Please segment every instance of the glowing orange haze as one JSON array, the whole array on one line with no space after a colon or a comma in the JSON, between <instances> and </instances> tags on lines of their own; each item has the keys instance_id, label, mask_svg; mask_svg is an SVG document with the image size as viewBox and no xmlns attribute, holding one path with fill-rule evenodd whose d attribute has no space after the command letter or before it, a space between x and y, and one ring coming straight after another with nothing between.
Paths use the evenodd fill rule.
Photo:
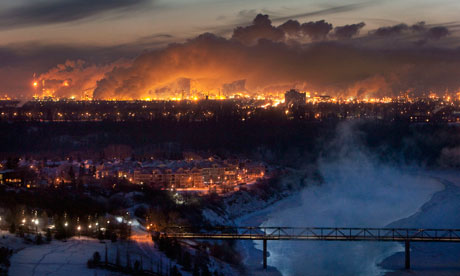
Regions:
<instances>
[{"instance_id":1,"label":"glowing orange haze","mask_svg":"<svg viewBox=\"0 0 460 276\"><path fill-rule=\"evenodd\" d=\"M237 95L244 96L281 98L286 90L293 88L314 94L345 98L354 97L363 99L393 97L401 95L426 96L431 93L454 96L460 89L460 48L456 48L458 37L452 36L448 26L432 25L421 22L413 25L399 24L392 26L383 26L366 34L360 33L366 22L336 26L324 20L305 22L289 20L277 26L272 23L268 15L258 14L249 25L236 27L230 37L226 38L207 33L180 43L171 44L163 48L144 52L132 61L120 60L106 64L87 63L81 60L68 61L55 67L33 80L31 89L38 96L62 97L80 99L175 99L222 98ZM100 50L103 57L112 50Z\"/></svg>"},{"instance_id":2,"label":"glowing orange haze","mask_svg":"<svg viewBox=\"0 0 460 276\"><path fill-rule=\"evenodd\" d=\"M420 96L435 92L438 96L457 93L460 89L460 81L458 77L460 65L460 52L457 59L451 52L428 52L423 49L417 50L396 49L384 51L370 47L366 48L357 47L353 41L342 42L328 41L319 43L301 44L263 40L248 45L234 39L227 39L210 34L204 34L181 44L174 44L162 49L152 50L141 55L132 61L121 60L107 65L89 65L82 61L69 61L52 69L38 78L37 93L44 96L126 100L137 99L176 99L219 98L240 95L281 98L285 91L294 88L304 91L337 97L377 98L392 97L409 94Z\"/></svg>"}]
</instances>

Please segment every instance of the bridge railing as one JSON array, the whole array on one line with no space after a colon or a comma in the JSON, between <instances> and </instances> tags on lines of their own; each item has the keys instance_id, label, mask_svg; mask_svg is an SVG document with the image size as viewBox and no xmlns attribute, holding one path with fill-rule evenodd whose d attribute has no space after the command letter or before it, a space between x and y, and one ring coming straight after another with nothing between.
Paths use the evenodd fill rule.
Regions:
<instances>
[{"instance_id":1,"label":"bridge railing","mask_svg":"<svg viewBox=\"0 0 460 276\"><path fill-rule=\"evenodd\" d=\"M460 242L460 229L427 229L405 228L353 228L313 227L227 227L229 226L204 228L184 227L167 227L162 234L171 237L177 238L214 239L241 239L264 240L337 240L351 241L353 240L360 241L396 241L453 242Z\"/></svg>"}]
</instances>

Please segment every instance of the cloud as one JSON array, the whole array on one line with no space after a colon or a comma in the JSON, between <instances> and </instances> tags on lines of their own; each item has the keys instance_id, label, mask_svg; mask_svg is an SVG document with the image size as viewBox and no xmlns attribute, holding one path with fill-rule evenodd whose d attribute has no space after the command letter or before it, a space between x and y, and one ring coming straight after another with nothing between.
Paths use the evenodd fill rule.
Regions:
<instances>
[{"instance_id":1,"label":"cloud","mask_svg":"<svg viewBox=\"0 0 460 276\"><path fill-rule=\"evenodd\" d=\"M106 69L109 71L113 68L108 65L114 63L116 66L121 59L125 62L132 60L144 51L158 48L165 47L175 39L172 35L161 33L139 38L127 43L102 47L101 46L87 45L53 44L38 41L34 41L23 43L18 43L0 46L0 92L0 96L6 94L13 97L30 97L36 93L31 85L33 76L40 77L40 75L48 72L60 64L64 64L68 61L84 61L86 67L100 68L100 72L94 72L95 75L103 77ZM49 75L44 75L43 80L50 78L49 85L52 79L62 79L62 77L53 77ZM52 85L44 87L51 89ZM66 96L71 94L61 93ZM91 86L95 88L95 83ZM78 73L78 70L73 72Z\"/></svg>"},{"instance_id":2,"label":"cloud","mask_svg":"<svg viewBox=\"0 0 460 276\"><path fill-rule=\"evenodd\" d=\"M122 59L105 64L90 64L82 60L66 60L64 64L59 64L37 78L39 84L38 88L40 96L73 97L79 98L92 97L92 93L96 86L98 81L103 78L105 73L112 71L116 67L128 66L131 61Z\"/></svg>"},{"instance_id":3,"label":"cloud","mask_svg":"<svg viewBox=\"0 0 460 276\"><path fill-rule=\"evenodd\" d=\"M233 32L232 39L236 40L247 45L255 45L260 39L264 39L272 41L284 41L288 39L298 39L303 40L308 39L313 41L326 39L333 28L333 25L323 20L307 22L301 24L299 21L290 19L278 26L274 26L268 15L258 14L249 26L235 28ZM336 38L341 39L350 38L358 34L359 30L364 26L364 22L363 23L355 24L338 27L335 28L334 33Z\"/></svg>"},{"instance_id":4,"label":"cloud","mask_svg":"<svg viewBox=\"0 0 460 276\"><path fill-rule=\"evenodd\" d=\"M396 25L388 27L382 27L377 29L374 33L375 35L380 36L385 36L398 35L405 31L409 29L408 25L404 24L400 24ZM415 25L414 25L413 29L417 31L419 31L422 29L424 29L423 25L419 24Z\"/></svg>"},{"instance_id":5,"label":"cloud","mask_svg":"<svg viewBox=\"0 0 460 276\"><path fill-rule=\"evenodd\" d=\"M333 35L338 39L349 39L359 34L359 32L365 25L364 21L360 23L341 26L336 27L335 26Z\"/></svg>"},{"instance_id":6,"label":"cloud","mask_svg":"<svg viewBox=\"0 0 460 276\"><path fill-rule=\"evenodd\" d=\"M234 30L232 38L241 42L248 45L256 43L260 39L267 39L273 41L281 41L284 37L284 33L282 30L272 26L271 21L267 15L258 14L254 19L251 25L246 27L238 27Z\"/></svg>"},{"instance_id":7,"label":"cloud","mask_svg":"<svg viewBox=\"0 0 460 276\"><path fill-rule=\"evenodd\" d=\"M151 0L64 0L48 0L44 1L34 1L33 3L24 5L6 10L0 13L0 25L2 29L10 28L41 25L46 24L63 23L75 21L109 12L138 8L146 5Z\"/></svg>"},{"instance_id":8,"label":"cloud","mask_svg":"<svg viewBox=\"0 0 460 276\"><path fill-rule=\"evenodd\" d=\"M10 77L7 72L16 70L27 73L22 74L23 91L31 91L30 82L34 72L46 83L43 88L55 91L55 95L68 95L95 87L93 96L100 99L125 99L181 97L184 90L192 92L199 96L224 94L229 95L236 92L277 94L291 88L314 91L335 96L383 97L409 93L417 96L431 92L452 93L460 90L460 48L452 47L458 42L456 38L446 37L451 31L446 27L418 23L412 26L399 24L359 34L365 23L335 26L323 20L308 22L300 22L292 19L275 26L267 15L258 14L250 25L236 28L230 39L207 33L180 43L167 44L177 39L167 34L159 34L142 38L127 44L101 48L88 46L76 47L57 45L33 45L0 49L0 70ZM55 64L66 64L66 60L76 61L85 60L80 66L71 66L72 70L56 70ZM124 56L130 61L120 65L117 60ZM83 82L84 76L91 80L87 83ZM10 82L3 82L3 90ZM10 87L10 91L22 90ZM63 85L65 80L69 85Z\"/></svg>"},{"instance_id":9,"label":"cloud","mask_svg":"<svg viewBox=\"0 0 460 276\"><path fill-rule=\"evenodd\" d=\"M278 22L281 21L298 18L302 18L316 16L321 16L340 13L356 10L364 8L378 3L378 1L366 1L368 2L355 3L336 6L324 9L311 12L302 13L281 17L276 17L274 20Z\"/></svg>"},{"instance_id":10,"label":"cloud","mask_svg":"<svg viewBox=\"0 0 460 276\"><path fill-rule=\"evenodd\" d=\"M318 169L324 181L320 186L311 181L308 187L269 211L262 225L266 227L284 225L299 227L325 225L332 227L385 227L390 223L418 212L423 204L429 200L435 192L444 189L441 184L422 173L418 174L414 165L410 174L398 164L379 161L380 156L371 151L366 138L367 131L364 123L357 120L339 123L331 141L319 144L323 152L318 161ZM284 275L303 275L306 270L315 271L315 275L377 275L381 272L376 266L381 256L389 256L401 249L397 244L352 243L332 242L325 246L320 242L297 243L280 241L269 246L271 263ZM312 170L306 166L302 171L306 173ZM302 181L293 177L286 181ZM301 156L295 160L302 160ZM260 248L261 242L256 247Z\"/></svg>"},{"instance_id":11,"label":"cloud","mask_svg":"<svg viewBox=\"0 0 460 276\"><path fill-rule=\"evenodd\" d=\"M301 26L301 31L302 29L303 34L307 35L314 40L320 40L325 38L329 33L332 29L332 24L328 23L323 20L319 20L321 21L303 23Z\"/></svg>"},{"instance_id":12,"label":"cloud","mask_svg":"<svg viewBox=\"0 0 460 276\"><path fill-rule=\"evenodd\" d=\"M367 46L361 43L374 39L375 35L365 35L363 39L350 39L363 27L364 23L336 27L330 37L324 40L305 44L290 44L275 35L271 40L268 34L275 28L279 30L295 30L295 23L290 23L294 28L272 26L267 16L258 16L252 25L235 30L241 35L228 39L207 33L181 44L174 44L164 48L145 53L137 58L129 68L116 68L98 83L95 93L95 98L111 98L130 99L143 97L179 78L191 79L193 90L217 94L220 88L227 84L245 79L244 88L251 93L282 93L286 87L295 87L338 96L391 96L409 92L419 95L433 91L457 91L460 87L459 73L460 57L460 49L441 49L423 47L410 44L412 48L405 47L388 49L383 46Z\"/></svg>"},{"instance_id":13,"label":"cloud","mask_svg":"<svg viewBox=\"0 0 460 276\"><path fill-rule=\"evenodd\" d=\"M313 22L313 21L300 24L300 22L296 20L289 19L289 20L279 26L278 25L278 29L282 30L287 37L295 37L304 36L308 37L313 40L322 40L326 38L329 33L333 28L332 25L324 20Z\"/></svg>"},{"instance_id":14,"label":"cloud","mask_svg":"<svg viewBox=\"0 0 460 276\"><path fill-rule=\"evenodd\" d=\"M289 20L279 26L279 30L280 29L286 34L290 36L296 36L299 34L300 30L300 24L297 20L293 20L289 19Z\"/></svg>"},{"instance_id":15,"label":"cloud","mask_svg":"<svg viewBox=\"0 0 460 276\"><path fill-rule=\"evenodd\" d=\"M439 26L431 28L427 31L428 38L434 39L436 40L446 36L449 35L449 32L447 28L443 26Z\"/></svg>"},{"instance_id":16,"label":"cloud","mask_svg":"<svg viewBox=\"0 0 460 276\"><path fill-rule=\"evenodd\" d=\"M36 42L12 44L4 46L0 46L0 60L2 61L0 65L0 95L8 94L13 97L30 97L36 93L31 85L34 75L38 76L43 73L47 72L59 64L63 64L68 60L85 60L85 66L91 65L100 66L102 70L107 65L121 59L126 60L134 59L143 49L156 47L159 41L152 41L148 42L143 40L141 44L137 41L128 44L105 47L86 45L50 44ZM104 76L99 74L101 78ZM164 46L164 43L159 45Z\"/></svg>"},{"instance_id":17,"label":"cloud","mask_svg":"<svg viewBox=\"0 0 460 276\"><path fill-rule=\"evenodd\" d=\"M410 26L406 24L399 24L390 26L381 27L369 33L379 37L386 37L409 36L417 36L418 39L422 40L438 40L449 35L450 33L447 27L443 26L438 26L428 27L425 22L420 22Z\"/></svg>"},{"instance_id":18,"label":"cloud","mask_svg":"<svg viewBox=\"0 0 460 276\"><path fill-rule=\"evenodd\" d=\"M272 21L276 23L282 23L289 20L296 21L295 19L312 17L329 15L333 14L342 13L365 8L379 3L379 1L366 1L368 2L355 3L336 6L326 8L314 11L294 14L289 15L285 16L272 16ZM204 31L211 32L221 35L225 35L231 33L234 29L234 25L245 26L250 25L251 21L246 20L249 18L253 18L257 15L257 11L253 9L249 10L242 10L237 14L238 22L233 22L229 24L217 27L213 29L208 28ZM269 13L273 15L272 11Z\"/></svg>"}]
</instances>

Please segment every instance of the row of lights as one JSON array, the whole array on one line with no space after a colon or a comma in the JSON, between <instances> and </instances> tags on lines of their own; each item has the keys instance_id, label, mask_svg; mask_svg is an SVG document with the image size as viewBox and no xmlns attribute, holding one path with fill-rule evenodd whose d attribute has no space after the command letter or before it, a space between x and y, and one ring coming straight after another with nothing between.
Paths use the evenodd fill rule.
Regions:
<instances>
[{"instance_id":1,"label":"row of lights","mask_svg":"<svg viewBox=\"0 0 460 276\"><path fill-rule=\"evenodd\" d=\"M36 225L40 224L39 223L39 220L37 219L32 219L31 222ZM25 223L26 225L27 220L24 218L22 221L23 226ZM1 217L0 220L1 222Z\"/></svg>"}]
</instances>

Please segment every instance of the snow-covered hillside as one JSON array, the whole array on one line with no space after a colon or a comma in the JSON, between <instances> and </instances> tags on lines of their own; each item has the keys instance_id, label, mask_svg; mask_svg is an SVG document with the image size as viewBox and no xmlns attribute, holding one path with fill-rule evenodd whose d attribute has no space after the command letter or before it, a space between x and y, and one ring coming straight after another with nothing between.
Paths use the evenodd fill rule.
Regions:
<instances>
[{"instance_id":1,"label":"snow-covered hillside","mask_svg":"<svg viewBox=\"0 0 460 276\"><path fill-rule=\"evenodd\" d=\"M401 270L404 260L404 252L397 253L386 259L380 265L385 268L392 270L388 275L460 275L460 244L448 243L417 243L413 242L411 245L411 272ZM447 228L460 229L460 182L452 182L445 180L440 180L446 185L445 189L434 194L431 200L423 205L419 211L411 216L397 221L390 224L389 227L408 227L431 228ZM456 180L451 175L449 180Z\"/></svg>"}]
</instances>

